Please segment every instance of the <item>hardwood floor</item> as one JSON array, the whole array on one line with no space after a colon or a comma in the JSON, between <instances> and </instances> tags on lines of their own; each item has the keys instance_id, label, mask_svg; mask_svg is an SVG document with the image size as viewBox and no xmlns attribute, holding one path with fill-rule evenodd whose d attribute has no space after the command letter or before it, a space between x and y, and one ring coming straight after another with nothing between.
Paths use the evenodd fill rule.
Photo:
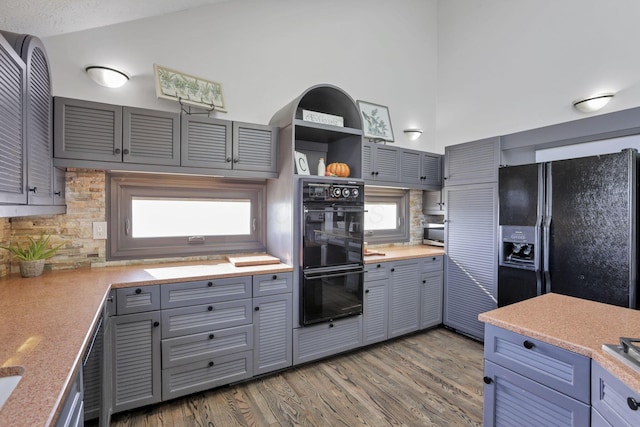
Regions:
<instances>
[{"instance_id":1,"label":"hardwood floor","mask_svg":"<svg viewBox=\"0 0 640 427\"><path fill-rule=\"evenodd\" d=\"M403 337L353 352L305 365L244 383L195 394L160 404L113 415L111 427L140 426L386 426L391 425L414 426L481 426L483 395L483 348L481 343L442 328L438 328Z\"/></svg>"}]
</instances>

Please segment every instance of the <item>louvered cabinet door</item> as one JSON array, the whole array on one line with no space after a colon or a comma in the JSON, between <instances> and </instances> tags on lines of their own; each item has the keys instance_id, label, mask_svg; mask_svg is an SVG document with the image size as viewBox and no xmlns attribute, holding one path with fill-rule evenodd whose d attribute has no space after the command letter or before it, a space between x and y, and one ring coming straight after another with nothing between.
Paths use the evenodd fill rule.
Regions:
<instances>
[{"instance_id":1,"label":"louvered cabinet door","mask_svg":"<svg viewBox=\"0 0 640 427\"><path fill-rule=\"evenodd\" d=\"M181 118L181 166L187 166L220 169L232 169L232 129L231 122L223 120L197 116L183 115Z\"/></svg>"},{"instance_id":2,"label":"louvered cabinet door","mask_svg":"<svg viewBox=\"0 0 640 427\"><path fill-rule=\"evenodd\" d=\"M380 181L385 181L396 182L400 181L400 150L395 147L382 146L374 146L375 152L374 150L375 180Z\"/></svg>"},{"instance_id":3,"label":"louvered cabinet door","mask_svg":"<svg viewBox=\"0 0 640 427\"><path fill-rule=\"evenodd\" d=\"M420 277L420 263L416 260L411 261L399 262L391 264L390 273L389 296L389 319L388 336L391 338L405 334L420 329L421 284Z\"/></svg>"},{"instance_id":4,"label":"louvered cabinet door","mask_svg":"<svg viewBox=\"0 0 640 427\"><path fill-rule=\"evenodd\" d=\"M444 324L482 340L484 333L484 324L477 319L479 313L497 308L496 292L497 282L497 222L498 188L497 182L474 185L452 186L445 187L445 201L447 208L446 237L446 255L444 307Z\"/></svg>"},{"instance_id":5,"label":"louvered cabinet door","mask_svg":"<svg viewBox=\"0 0 640 427\"><path fill-rule=\"evenodd\" d=\"M500 137L490 138L452 146L445 147L444 185L474 184L498 181L498 175L500 152Z\"/></svg>"},{"instance_id":6,"label":"louvered cabinet door","mask_svg":"<svg viewBox=\"0 0 640 427\"><path fill-rule=\"evenodd\" d=\"M112 382L113 412L117 412L159 402L161 398L161 382L160 311L147 312L111 317L111 323L113 336L112 345Z\"/></svg>"},{"instance_id":7,"label":"louvered cabinet door","mask_svg":"<svg viewBox=\"0 0 640 427\"><path fill-rule=\"evenodd\" d=\"M0 203L23 204L27 203L26 184L26 161L25 141L23 133L23 117L25 85L25 64L1 34L0 36Z\"/></svg>"},{"instance_id":8,"label":"louvered cabinet door","mask_svg":"<svg viewBox=\"0 0 640 427\"><path fill-rule=\"evenodd\" d=\"M425 185L442 186L442 156L438 154L428 153L422 153L421 156L421 183Z\"/></svg>"},{"instance_id":9,"label":"louvered cabinet door","mask_svg":"<svg viewBox=\"0 0 640 427\"><path fill-rule=\"evenodd\" d=\"M113 105L66 98L55 97L54 104L54 156L58 158L115 162L122 162L122 107Z\"/></svg>"},{"instance_id":10,"label":"louvered cabinet door","mask_svg":"<svg viewBox=\"0 0 640 427\"><path fill-rule=\"evenodd\" d=\"M233 124L233 169L238 170L269 172L277 172L277 157L278 135L278 128L264 125L235 122Z\"/></svg>"},{"instance_id":11,"label":"louvered cabinet door","mask_svg":"<svg viewBox=\"0 0 640 427\"><path fill-rule=\"evenodd\" d=\"M123 162L132 163L180 166L180 116L176 113L165 112L127 107L123 107Z\"/></svg>"},{"instance_id":12,"label":"louvered cabinet door","mask_svg":"<svg viewBox=\"0 0 640 427\"><path fill-rule=\"evenodd\" d=\"M400 149L401 163L401 182L409 184L419 184L422 182L421 177L421 161L422 153L412 150Z\"/></svg>"},{"instance_id":13,"label":"louvered cabinet door","mask_svg":"<svg viewBox=\"0 0 640 427\"><path fill-rule=\"evenodd\" d=\"M292 293L280 294L254 298L254 314L253 318L254 332L254 363L253 374L258 375L287 367L292 365Z\"/></svg>"},{"instance_id":14,"label":"louvered cabinet door","mask_svg":"<svg viewBox=\"0 0 640 427\"><path fill-rule=\"evenodd\" d=\"M26 136L28 155L27 170L28 204L33 205L53 205L53 165L52 160L53 152L51 144L51 90L49 65L44 46L38 38L31 36L27 36L22 52L22 57L26 64L26 80L27 88L25 122Z\"/></svg>"}]
</instances>

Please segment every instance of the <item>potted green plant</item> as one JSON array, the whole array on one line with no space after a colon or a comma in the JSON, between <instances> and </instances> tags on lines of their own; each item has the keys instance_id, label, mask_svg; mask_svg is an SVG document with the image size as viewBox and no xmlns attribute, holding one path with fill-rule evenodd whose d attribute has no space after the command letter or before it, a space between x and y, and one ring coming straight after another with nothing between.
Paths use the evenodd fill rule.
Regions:
<instances>
[{"instance_id":1,"label":"potted green plant","mask_svg":"<svg viewBox=\"0 0 640 427\"><path fill-rule=\"evenodd\" d=\"M20 272L22 277L34 277L38 276L42 273L46 259L54 255L57 251L64 243L49 248L50 236L41 235L38 241L29 236L29 243L23 247L19 245L13 246L0 246L0 247L9 251L19 262Z\"/></svg>"}]
</instances>

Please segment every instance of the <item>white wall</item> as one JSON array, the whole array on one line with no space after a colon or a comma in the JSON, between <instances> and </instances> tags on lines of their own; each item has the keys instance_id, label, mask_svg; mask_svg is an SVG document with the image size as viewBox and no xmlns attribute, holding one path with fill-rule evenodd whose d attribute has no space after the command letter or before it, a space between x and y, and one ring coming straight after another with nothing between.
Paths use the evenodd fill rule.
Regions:
<instances>
[{"instance_id":1,"label":"white wall","mask_svg":"<svg viewBox=\"0 0 640 427\"><path fill-rule=\"evenodd\" d=\"M640 106L640 56L638 52L640 4L637 0L535 0L440 0L438 4L438 68L437 143L439 147L573 120L590 116L572 108L572 101L600 91L618 92L614 98L599 114Z\"/></svg>"},{"instance_id":2,"label":"white wall","mask_svg":"<svg viewBox=\"0 0 640 427\"><path fill-rule=\"evenodd\" d=\"M434 151L435 142L436 64L437 39L436 34L437 0L324 0L320 2L307 0L233 0L169 15L42 39L51 62L54 95L148 108L179 111L178 103L156 98L153 70L154 63L222 83L228 113L214 113L219 118L267 124L274 113L311 86L322 83L333 84L343 89L354 98L388 106L397 145ZM91 64L116 66L132 74L132 80L122 88L108 89L94 84L82 70ZM424 128L425 132L417 142L409 142L401 130L410 127Z\"/></svg>"}]
</instances>

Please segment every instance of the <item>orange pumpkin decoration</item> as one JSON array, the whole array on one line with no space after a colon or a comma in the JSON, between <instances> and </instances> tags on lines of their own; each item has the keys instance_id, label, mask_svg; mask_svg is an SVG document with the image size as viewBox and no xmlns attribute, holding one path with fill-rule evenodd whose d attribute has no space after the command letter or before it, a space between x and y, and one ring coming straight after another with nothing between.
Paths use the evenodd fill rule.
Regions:
<instances>
[{"instance_id":1,"label":"orange pumpkin decoration","mask_svg":"<svg viewBox=\"0 0 640 427\"><path fill-rule=\"evenodd\" d=\"M350 174L350 169L348 165L344 163L330 163L326 168L326 172L327 172L336 176L341 177L348 177Z\"/></svg>"}]
</instances>

